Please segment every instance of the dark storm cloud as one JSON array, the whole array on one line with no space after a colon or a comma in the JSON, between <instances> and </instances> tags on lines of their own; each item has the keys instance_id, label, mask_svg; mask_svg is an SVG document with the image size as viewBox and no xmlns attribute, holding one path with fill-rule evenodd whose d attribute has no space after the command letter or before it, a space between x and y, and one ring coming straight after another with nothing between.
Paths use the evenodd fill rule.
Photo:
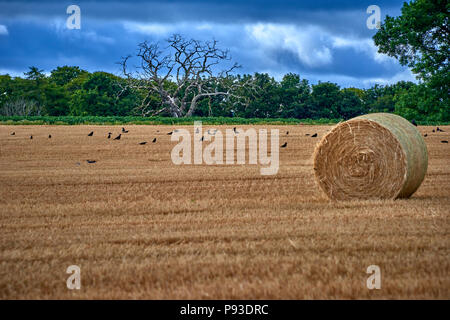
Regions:
<instances>
[{"instance_id":1,"label":"dark storm cloud","mask_svg":"<svg viewBox=\"0 0 450 320\"><path fill-rule=\"evenodd\" d=\"M331 13L342 11L363 11L370 5L375 4L389 11L398 11L403 1L381 1L365 0L357 1L343 0L339 1L331 0L317 0L313 1L289 0L272 1L260 0L252 0L240 1L236 0L218 1L207 0L203 1L196 0L180 1L167 0L163 1L88 1L84 0L78 1L38 0L24 1L0 1L0 17L13 17L25 15L42 16L54 16L60 14L60 9L72 4L76 4L85 9L85 13L91 18L129 19L143 21L176 21L182 16L184 20L195 20L208 18L217 22L235 20L235 22L244 21L264 21L295 22L301 12L323 11Z\"/></svg>"},{"instance_id":2,"label":"dark storm cloud","mask_svg":"<svg viewBox=\"0 0 450 320\"><path fill-rule=\"evenodd\" d=\"M365 10L370 5L374 4L374 0L351 1L347 0L335 1L331 0L301 1L297 0L267 1L263 0L229 1L132 1L48 1L0 1L0 19L10 19L20 17L47 18L64 16L66 7L71 4L79 5L85 18L92 19L122 21L122 20L143 22L176 23L182 21L211 21L217 23L242 23L257 22L290 23L301 25L315 23L339 32L347 32L351 31L358 34L370 34L369 30L365 28L366 14ZM376 1L376 5L380 6L383 14L397 15L403 1Z\"/></svg>"},{"instance_id":3,"label":"dark storm cloud","mask_svg":"<svg viewBox=\"0 0 450 320\"><path fill-rule=\"evenodd\" d=\"M376 32L366 27L367 14L365 9L372 4L380 6L383 15L398 15L403 1L333 1L329 0L303 1L259 1L255 0L239 1L136 1L131 2L108 1L0 1L0 73L9 72L17 74L26 70L28 66L35 65L48 71L60 65L77 65L90 71L103 70L117 73L119 69L115 63L123 56L134 52L137 44L144 40L155 41L164 39L172 33L181 33L188 37L203 39L216 38L223 47L229 48L235 60L244 66L241 72L268 72L279 78L283 73L294 72L316 79L335 81L343 85L367 86L373 82L388 82L408 74L396 61L376 55L376 49L370 39ZM66 7L72 4L80 5L82 17L82 30L65 29Z\"/></svg>"}]
</instances>

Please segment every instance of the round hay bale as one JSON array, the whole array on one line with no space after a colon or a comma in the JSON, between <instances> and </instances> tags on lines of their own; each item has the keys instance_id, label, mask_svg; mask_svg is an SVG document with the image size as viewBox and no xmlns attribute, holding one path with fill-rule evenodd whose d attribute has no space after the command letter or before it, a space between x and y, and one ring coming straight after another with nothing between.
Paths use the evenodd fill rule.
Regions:
<instances>
[{"instance_id":1,"label":"round hay bale","mask_svg":"<svg viewBox=\"0 0 450 320\"><path fill-rule=\"evenodd\" d=\"M410 196L418 189L426 174L428 163L427 147L419 131L407 120L397 115L384 113L375 113L357 117L341 123L334 127L320 142L317 146L314 153L314 169L317 182L329 198L337 200L368 199L387 199L406 198Z\"/></svg>"}]
</instances>

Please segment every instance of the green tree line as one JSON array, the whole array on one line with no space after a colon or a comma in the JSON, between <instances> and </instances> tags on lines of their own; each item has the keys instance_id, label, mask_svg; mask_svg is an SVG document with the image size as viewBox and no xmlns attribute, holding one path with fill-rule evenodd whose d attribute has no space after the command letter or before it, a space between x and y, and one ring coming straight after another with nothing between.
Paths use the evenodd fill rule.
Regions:
<instances>
[{"instance_id":1,"label":"green tree line","mask_svg":"<svg viewBox=\"0 0 450 320\"><path fill-rule=\"evenodd\" d=\"M0 75L0 116L100 116L104 117L157 115L170 117L165 104L179 100L195 102L195 110L191 116L204 117L229 117L270 119L275 118L316 119L347 119L363 114L377 112L389 112L398 114L410 120L441 122L449 122L450 70L449 64L450 50L450 29L448 25L450 4L447 0L414 0L403 4L399 17L386 16L373 39L378 51L395 58L403 65L409 67L419 80L418 84L403 81L389 85L375 85L369 89L343 88L332 82L321 82L314 84L294 73L286 74L279 82L267 74L237 75L215 78L204 78L199 72L181 87L169 77L158 77L158 72L164 64L164 58L156 66L149 63L147 70L153 71L152 77L146 79L145 86L130 86L130 74L124 74L124 78L105 72L89 72L76 66L64 66L56 68L47 76L36 67L30 67L23 77L12 78L8 75ZM144 43L145 49L143 58L158 58L157 46ZM194 88L200 88L200 83L214 91L203 95L203 99L196 101ZM215 41L206 48L214 50L217 62L226 58L215 46ZM198 50L198 41L182 42L184 50L194 44L197 51L191 52L189 56L206 50ZM227 86L237 88L230 96L240 98L232 101L219 92L228 91ZM180 44L181 39L175 35L172 45ZM197 60L191 62L194 69L198 67ZM186 64L183 69L192 70ZM245 85L251 83L251 88Z\"/></svg>"},{"instance_id":2,"label":"green tree line","mask_svg":"<svg viewBox=\"0 0 450 320\"><path fill-rule=\"evenodd\" d=\"M290 73L285 75L280 82L267 74L257 73L253 75L234 76L242 83L252 77L256 90L239 92L245 102L231 105L220 96L202 100L193 116L207 117L276 118L316 119L347 119L363 114L375 112L392 112L413 120L450 121L448 109L443 100L433 94L432 90L425 85L402 81L391 85L376 85L368 89L350 88L342 88L337 84L329 82L321 82L314 84L296 74ZM0 116L140 116L137 106L141 105L142 99L149 99L155 110L161 106L161 98L156 95L146 96L145 92L128 88L125 79L106 72L95 72L91 73L76 66L64 66L53 69L48 77L36 67L30 67L23 77L0 76ZM169 81L168 86L176 86ZM160 116L170 116L161 113Z\"/></svg>"}]
</instances>

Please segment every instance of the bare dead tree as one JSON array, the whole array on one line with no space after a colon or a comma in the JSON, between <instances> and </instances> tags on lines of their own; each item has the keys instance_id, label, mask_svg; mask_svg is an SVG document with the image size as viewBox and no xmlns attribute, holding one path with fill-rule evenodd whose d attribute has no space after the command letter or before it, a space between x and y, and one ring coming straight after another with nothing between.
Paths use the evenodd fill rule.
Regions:
<instances>
[{"instance_id":1,"label":"bare dead tree","mask_svg":"<svg viewBox=\"0 0 450 320\"><path fill-rule=\"evenodd\" d=\"M144 42L139 44L136 57L139 63L134 72L129 70L129 62L132 56L124 57L121 62L122 71L127 80L127 86L145 93L142 103L137 109L142 116L155 115L165 112L170 114L174 117L192 116L199 102L203 98L215 96L223 96L225 101L233 100L237 101L242 98L236 93L239 88L250 85L251 78L243 84L237 78L232 76L232 72L241 66L235 63L220 71L216 71L219 64L232 61L228 51L218 48L216 40L204 42L192 39L187 41L180 35L176 34L167 39L168 46L161 50L159 43L151 44ZM161 105L159 109L150 108L150 102L149 97L155 93L161 98Z\"/></svg>"},{"instance_id":2,"label":"bare dead tree","mask_svg":"<svg viewBox=\"0 0 450 320\"><path fill-rule=\"evenodd\" d=\"M41 115L41 107L33 100L27 100L21 97L15 100L5 102L0 108L0 115L7 116L37 116Z\"/></svg>"}]
</instances>

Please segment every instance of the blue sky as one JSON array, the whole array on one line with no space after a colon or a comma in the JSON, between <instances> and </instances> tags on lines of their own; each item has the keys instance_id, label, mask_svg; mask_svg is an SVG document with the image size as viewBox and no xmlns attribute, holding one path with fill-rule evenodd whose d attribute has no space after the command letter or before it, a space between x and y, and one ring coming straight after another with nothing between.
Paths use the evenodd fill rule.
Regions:
<instances>
[{"instance_id":1,"label":"blue sky","mask_svg":"<svg viewBox=\"0 0 450 320\"><path fill-rule=\"evenodd\" d=\"M287 72L294 72L314 83L320 80L334 82L344 87L352 86L366 88L378 83L387 84L403 80L415 81L415 77L394 59L378 53L371 38L376 31L367 28L366 21L370 15L365 12L369 5L379 5L382 19L386 14L393 16L399 15L403 1L382 1L316 0L312 1L288 0L275 1L255 0L204 1L200 0L183 1L173 0L120 2L116 1L63 1L51 0L29 1L0 1L0 74L21 75L32 65L49 72L58 66L75 65L90 71L106 71L119 74L121 70L116 63L124 56L135 53L138 43L147 40L151 42L162 41L174 33L201 40L217 39L220 47L229 49L233 60L242 65L239 73L267 72L279 80ZM81 10L81 30L66 29L67 7L72 4L78 5Z\"/></svg>"}]
</instances>

